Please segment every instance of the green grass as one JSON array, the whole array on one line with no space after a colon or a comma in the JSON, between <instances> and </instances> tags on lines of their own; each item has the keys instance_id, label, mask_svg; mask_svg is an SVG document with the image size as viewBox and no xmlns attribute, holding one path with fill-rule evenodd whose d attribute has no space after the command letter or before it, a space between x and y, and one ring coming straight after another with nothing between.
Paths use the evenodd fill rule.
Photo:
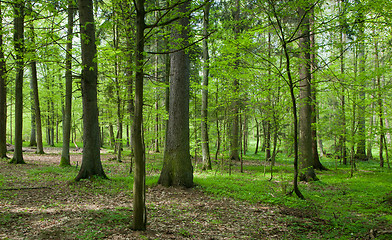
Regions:
<instances>
[{"instance_id":1,"label":"green grass","mask_svg":"<svg viewBox=\"0 0 392 240\"><path fill-rule=\"evenodd\" d=\"M256 155L252 153L244 156L244 173L240 173L240 166L238 162L233 163L231 176L228 172L227 161L224 166L213 165L213 170L208 172L195 168L194 173L194 181L198 189L217 198L230 198L254 204L267 204L277 206L281 209L286 209L289 213L278 217L280 222L296 233L299 239L319 238L326 239L362 239L367 238L370 231L383 226L392 226L392 207L386 200L392 191L392 170L387 168L381 169L376 161L361 162L357 163L358 171L354 171L354 176L350 178L350 165L341 165L333 159L324 158L320 160L330 171L316 171L320 181L305 183L301 182L299 187L307 200L301 200L294 195L286 195L292 190L293 168L292 159L279 154L272 170L273 177L270 182L271 170L264 160L264 152ZM70 184L70 189L79 192L81 197L85 193L113 196L126 192L132 198L133 180L133 174L129 174L129 163L119 163L115 161L103 161L103 167L110 180L96 179L94 181L84 180L76 184ZM76 229L69 229L71 236L73 231L77 231L80 239L90 239L105 238L104 232L113 231L129 227L129 209L116 209L114 215L112 210L89 211L86 215L88 219ZM47 181L72 182L79 170L77 167L40 166L35 168L27 170L28 181ZM162 154L146 154L146 187L156 186L162 166ZM13 220L10 216L4 215L0 224L5 224ZM377 236L377 239L390 239L392 235L387 233ZM184 237L192 237L186 229L181 229L180 234ZM9 180L0 175L0 186ZM313 231L313 235L309 237L308 233ZM88 217L97 220L92 222ZM130 153L125 151L124 157ZM154 210L154 205L149 207ZM155 214L153 210L149 214Z\"/></svg>"},{"instance_id":2,"label":"green grass","mask_svg":"<svg viewBox=\"0 0 392 240\"><path fill-rule=\"evenodd\" d=\"M392 207L384 202L387 194L391 192L392 180L392 170L387 168L381 169L376 161L362 162L357 164L359 170L354 172L354 176L350 178L350 166L340 166L335 170L335 160L323 158L322 163L332 170L328 171L316 172L321 181L307 183L300 183L300 188L306 199L305 201L301 200L294 195L289 197L287 193L292 190L292 181L293 173L291 159L287 158L277 159L277 166L273 167L274 178L270 182L270 168L262 166L254 155L246 156L246 162L254 162L256 165L244 166L245 173L239 173L238 165L233 167L234 171L231 175L219 172L200 172L195 174L195 182L200 189L219 198L228 197L252 203L264 203L278 205L299 211L303 213L303 217L289 216L281 221L289 224L292 229L297 230L300 238L307 239L306 230L317 225L319 230L324 230L323 238L338 239L344 239L361 238L367 235L371 230L383 225L392 225ZM391 237L391 235L385 234L380 239ZM312 223L315 219L325 224ZM300 218L308 219L302 224Z\"/></svg>"}]
</instances>

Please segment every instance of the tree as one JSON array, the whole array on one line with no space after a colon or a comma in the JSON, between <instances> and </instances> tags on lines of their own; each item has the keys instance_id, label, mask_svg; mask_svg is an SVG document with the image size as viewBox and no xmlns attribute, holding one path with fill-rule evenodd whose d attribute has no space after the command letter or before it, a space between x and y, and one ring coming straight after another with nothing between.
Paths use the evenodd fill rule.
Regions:
<instances>
[{"instance_id":1,"label":"tree","mask_svg":"<svg viewBox=\"0 0 392 240\"><path fill-rule=\"evenodd\" d=\"M208 125L208 89L209 67L209 63L208 40L209 15L211 3L209 1L204 8L203 25L203 33L204 37L203 42L203 59L204 63L203 67L202 94L201 120L201 128L202 154L203 170L212 170L211 163L209 146Z\"/></svg>"},{"instance_id":2,"label":"tree","mask_svg":"<svg viewBox=\"0 0 392 240\"><path fill-rule=\"evenodd\" d=\"M6 151L7 153L6 140L6 135L7 123L6 125L7 117L7 108L6 103L7 99L6 78L6 61L4 56L3 33L3 19L2 4L0 4L0 158L7 158Z\"/></svg>"},{"instance_id":3,"label":"tree","mask_svg":"<svg viewBox=\"0 0 392 240\"><path fill-rule=\"evenodd\" d=\"M75 179L77 182L81 179L90 178L94 176L105 178L107 177L103 169L100 157L100 130L98 120L97 93L97 73L98 73L96 57L97 57L97 52L95 38L95 28L93 10L93 0L79 0L78 3L81 38L82 62L82 67L81 82L83 106L83 153L81 169Z\"/></svg>"},{"instance_id":4,"label":"tree","mask_svg":"<svg viewBox=\"0 0 392 240\"><path fill-rule=\"evenodd\" d=\"M273 21L271 16L268 16L270 22L273 26L275 31L278 36L284 55L285 61L285 68L287 76L285 80L289 88L291 101L292 105L292 114L293 136L294 160L293 164L294 166L293 190L299 198L304 199L303 195L300 191L298 185L298 162L299 156L298 145L298 124L297 103L296 96L294 90L295 86L291 71L291 61L290 52L288 44L292 42L295 37L296 33L301 27L301 22L299 22L296 28L292 34L287 37L282 22L282 16L279 16L280 12L277 11L276 7L276 3L272 1L268 1L269 7L269 13L274 17ZM306 36L306 34L300 36L302 37ZM283 74L280 74L281 77L284 77ZM301 15L305 18L307 16ZM310 151L311 149L311 142L310 144Z\"/></svg>"},{"instance_id":5,"label":"tree","mask_svg":"<svg viewBox=\"0 0 392 240\"><path fill-rule=\"evenodd\" d=\"M234 78L233 83L234 93L234 98L232 104L232 114L231 137L230 148L231 150L230 159L238 161L239 159L240 161L239 154L239 98L239 82L238 78ZM240 0L235 0L235 7L233 11L234 23L234 38L237 39L241 31L240 26ZM238 69L239 65L239 54L238 49L235 57L236 59L234 65L234 69Z\"/></svg>"},{"instance_id":6,"label":"tree","mask_svg":"<svg viewBox=\"0 0 392 240\"><path fill-rule=\"evenodd\" d=\"M37 152L39 154L43 154L44 152L43 148L42 135L41 113L38 85L37 66L35 50L36 52L35 45L35 35L33 23L31 23L30 38L32 46L33 49L31 49L32 53L32 59L30 60L31 78L31 84L32 92L34 103L34 108L35 124L36 132ZM32 11L31 6L29 4L29 7L32 13Z\"/></svg>"},{"instance_id":7,"label":"tree","mask_svg":"<svg viewBox=\"0 0 392 240\"><path fill-rule=\"evenodd\" d=\"M365 97L366 99L365 86L365 63L366 58L365 51L365 42L364 44L365 30L364 19L362 3L358 0L356 2L358 6L356 19L358 23L358 58L359 62L358 66L360 82L359 96L358 119L358 131L359 139L357 145L357 151L355 157L360 160L367 160L366 149L366 139L365 124L366 126L365 115L366 106Z\"/></svg>"},{"instance_id":8,"label":"tree","mask_svg":"<svg viewBox=\"0 0 392 240\"><path fill-rule=\"evenodd\" d=\"M146 219L145 194L145 151L143 143L142 127L143 117L143 83L144 75L143 71L144 61L144 40L145 42L144 31L146 26L145 21L145 15L144 0L138 0L135 2L136 12L136 43L135 62L136 66L135 87L135 107L133 127L132 135L133 141L133 147L135 158L134 188L134 202L133 225L133 230L146 230Z\"/></svg>"},{"instance_id":9,"label":"tree","mask_svg":"<svg viewBox=\"0 0 392 240\"><path fill-rule=\"evenodd\" d=\"M299 115L300 128L299 135L299 143L300 175L300 179L305 181L316 180L317 178L313 167L314 163L312 143L312 110L311 106L312 102L311 81L311 61L310 54L311 50L310 45L310 25L309 12L312 7L305 3L304 6L300 6L298 10L301 21L299 28L299 46L300 50L299 74L300 80L299 84L300 93L299 106L300 104Z\"/></svg>"},{"instance_id":10,"label":"tree","mask_svg":"<svg viewBox=\"0 0 392 240\"><path fill-rule=\"evenodd\" d=\"M171 75L170 84L169 111L169 117L166 136L166 141L163 166L158 183L167 186L176 186L193 187L193 169L190 157L189 134L189 73L190 63L189 56L184 47L188 45L189 33L189 18L188 14L190 1L186 1L177 5L176 10L180 15L180 19L175 22L179 25L174 27L172 31L173 45L175 50L171 55L171 67L170 71Z\"/></svg>"},{"instance_id":11,"label":"tree","mask_svg":"<svg viewBox=\"0 0 392 240\"><path fill-rule=\"evenodd\" d=\"M24 10L25 6L24 1L17 1L14 5L14 45L16 56L16 68L15 91L15 145L13 158L11 159L11 163L24 164L22 148L23 140L22 142L23 118L23 93L24 53Z\"/></svg>"},{"instance_id":12,"label":"tree","mask_svg":"<svg viewBox=\"0 0 392 240\"><path fill-rule=\"evenodd\" d=\"M70 142L71 120L72 114L72 47L74 20L74 0L68 0L68 7L67 11L68 15L67 34L66 53L66 63L65 70L66 68L65 77L65 103L63 125L63 136L62 153L60 162L60 166L67 166L71 165L70 160L69 150Z\"/></svg>"}]
</instances>

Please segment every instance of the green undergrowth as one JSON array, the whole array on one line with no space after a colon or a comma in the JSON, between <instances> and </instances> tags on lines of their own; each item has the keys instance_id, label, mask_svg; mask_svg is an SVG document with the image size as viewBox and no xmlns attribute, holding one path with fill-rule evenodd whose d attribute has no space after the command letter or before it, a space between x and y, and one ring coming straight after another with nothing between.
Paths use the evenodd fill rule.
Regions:
<instances>
[{"instance_id":1,"label":"green undergrowth","mask_svg":"<svg viewBox=\"0 0 392 240\"><path fill-rule=\"evenodd\" d=\"M379 234L378 239L390 239L392 235L386 231L381 230L379 226L392 226L392 208L386 199L392 188L392 170L387 168L381 169L375 161L357 163L358 169L351 178L350 166L337 165L333 159L322 158L323 164L331 170L327 171L316 171L320 180L308 183L300 182L299 187L307 200L301 200L293 194L289 194L293 188L292 183L293 173L291 160L287 158L277 160L277 164L273 169L273 178L271 179L270 167L262 165L263 160L258 160L254 155L245 161L249 164L244 166L244 173L240 173L239 162L232 166L232 175L228 174L228 166L222 171L196 172L194 181L201 190L218 198L230 198L255 204L270 204L283 207L288 214L282 221L289 222L289 226L298 233L300 239L309 237L306 233L314 231L322 233L322 238L335 239L351 239L368 237L370 232L378 229L384 234Z\"/></svg>"}]
</instances>

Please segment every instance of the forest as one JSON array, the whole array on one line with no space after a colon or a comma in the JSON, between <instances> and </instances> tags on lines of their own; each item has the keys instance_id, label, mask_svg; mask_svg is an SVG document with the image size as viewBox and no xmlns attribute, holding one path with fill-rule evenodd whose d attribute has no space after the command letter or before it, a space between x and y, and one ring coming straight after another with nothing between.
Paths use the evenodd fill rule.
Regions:
<instances>
[{"instance_id":1,"label":"forest","mask_svg":"<svg viewBox=\"0 0 392 240\"><path fill-rule=\"evenodd\" d=\"M147 0L0 0L0 239L392 239L392 171L390 167L392 132L390 127L392 83L391 59L392 53L392 2L387 0Z\"/></svg>"}]
</instances>

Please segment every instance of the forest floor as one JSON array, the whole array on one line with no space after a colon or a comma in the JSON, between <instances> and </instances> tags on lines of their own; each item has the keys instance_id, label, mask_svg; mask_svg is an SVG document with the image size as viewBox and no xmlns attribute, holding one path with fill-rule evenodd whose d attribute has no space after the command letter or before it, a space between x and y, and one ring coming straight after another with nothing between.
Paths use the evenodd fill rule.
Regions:
<instances>
[{"instance_id":1,"label":"forest floor","mask_svg":"<svg viewBox=\"0 0 392 240\"><path fill-rule=\"evenodd\" d=\"M154 155L149 157L146 200L148 215L147 231L137 232L131 230L132 218L132 177L129 173L130 161L126 159L121 163L111 160L113 155L102 152L102 159L105 171L111 180L83 180L79 182L72 182L78 171L76 164L81 165L81 153L71 154L73 167L63 168L58 167L60 159L59 149L48 148L43 156L28 152L23 153L26 164L20 165L9 164L7 160L0 160L0 239L303 239L320 239L329 238L325 232L336 227L333 222L321 217L313 207L298 208L280 204L266 203L262 201L249 201L237 199L225 194L214 194L207 186L203 188L204 175L200 175L199 186L190 189L178 188L166 188L155 184L159 175L160 163L159 157ZM387 237L392 228L387 220L384 225L377 228L367 226L364 232L360 234L355 232L341 237L345 239L375 239L377 231ZM272 189L268 195L277 195L276 190ZM247 169L253 169L248 162ZM238 178L239 186L244 185ZM252 172L244 172L250 176Z\"/></svg>"}]
</instances>

